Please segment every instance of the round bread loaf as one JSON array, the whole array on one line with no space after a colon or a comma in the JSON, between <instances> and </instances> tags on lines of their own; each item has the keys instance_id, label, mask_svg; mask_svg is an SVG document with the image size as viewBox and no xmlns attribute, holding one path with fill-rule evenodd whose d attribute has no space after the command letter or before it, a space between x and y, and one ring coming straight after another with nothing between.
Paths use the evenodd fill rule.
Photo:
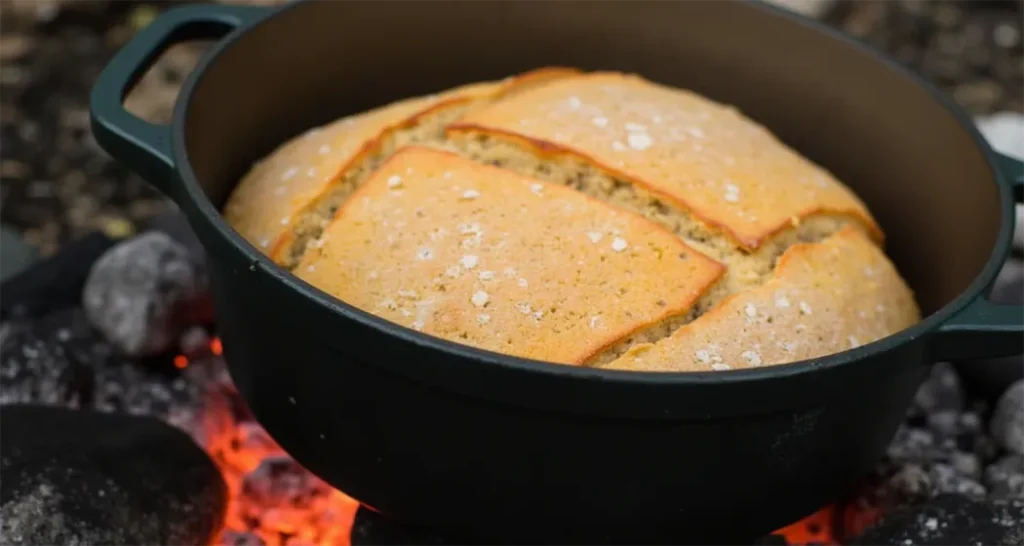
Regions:
<instances>
[{"instance_id":1,"label":"round bread loaf","mask_svg":"<svg viewBox=\"0 0 1024 546\"><path fill-rule=\"evenodd\" d=\"M865 206L852 191L733 108L628 74L548 67L502 81L473 84L431 96L409 99L337 121L296 137L253 167L228 199L224 217L243 236L292 273L342 301L406 327L482 349L563 364L647 371L708 371L775 365L844 351L900 331L920 320L912 293L881 249L883 234Z\"/></svg>"}]
</instances>

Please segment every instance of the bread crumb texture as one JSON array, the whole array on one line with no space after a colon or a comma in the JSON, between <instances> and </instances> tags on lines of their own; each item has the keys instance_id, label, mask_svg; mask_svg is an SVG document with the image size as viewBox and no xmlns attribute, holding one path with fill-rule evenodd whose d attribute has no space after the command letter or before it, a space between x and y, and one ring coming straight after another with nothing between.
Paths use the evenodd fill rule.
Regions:
<instances>
[{"instance_id":1,"label":"bread crumb texture","mask_svg":"<svg viewBox=\"0 0 1024 546\"><path fill-rule=\"evenodd\" d=\"M426 97L409 99L337 121L294 138L252 168L229 198L224 217L245 238L286 269L342 301L407 328L482 349L556 363L638 371L692 371L725 370L780 364L839 352L903 330L920 319L912 294L881 249L882 232L854 192L732 108L628 73L583 73L573 68L544 68L500 81L468 85Z\"/></svg>"}]
</instances>

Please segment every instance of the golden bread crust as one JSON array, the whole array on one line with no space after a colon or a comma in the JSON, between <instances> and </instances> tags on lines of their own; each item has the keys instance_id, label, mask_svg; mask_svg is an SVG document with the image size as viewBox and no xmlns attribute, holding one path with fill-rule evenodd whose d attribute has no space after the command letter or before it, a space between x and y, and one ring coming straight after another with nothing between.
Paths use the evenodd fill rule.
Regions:
<instances>
[{"instance_id":1,"label":"golden bread crust","mask_svg":"<svg viewBox=\"0 0 1024 546\"><path fill-rule=\"evenodd\" d=\"M339 120L324 127L312 129L281 146L247 173L225 205L224 216L243 237L279 262L292 241L297 220L302 212L324 194L346 169L372 153L389 134L439 110L486 98L500 98L511 94L518 89L577 74L578 69L553 67L540 69L497 82L486 82L469 84L429 96L411 98Z\"/></svg>"},{"instance_id":2,"label":"golden bread crust","mask_svg":"<svg viewBox=\"0 0 1024 546\"><path fill-rule=\"evenodd\" d=\"M348 163L365 151L383 132L405 122L415 114L436 104L436 99L415 98L333 122L325 127L311 130L285 144L249 172L232 195L224 209L224 216L241 235L263 251L274 253L282 236L288 232L299 212L324 191Z\"/></svg>"},{"instance_id":3,"label":"golden bread crust","mask_svg":"<svg viewBox=\"0 0 1024 546\"><path fill-rule=\"evenodd\" d=\"M312 250L306 253L295 274L343 301L404 326L480 348L561 363L579 363L633 330L683 312L723 273L721 265L693 251L667 231L653 227L642 217L620 210L566 188L465 159L451 153L413 146L401 149L383 165L347 200Z\"/></svg>"},{"instance_id":4,"label":"golden bread crust","mask_svg":"<svg viewBox=\"0 0 1024 546\"><path fill-rule=\"evenodd\" d=\"M849 215L861 221L880 238L881 233L864 204L830 174L787 148L765 129L732 109L690 92L654 84L636 76L613 73L595 73L565 79L531 89L471 112L448 129L452 131L470 130L522 137L550 152L552 148L575 152L602 168L681 205L709 225L721 229L748 250L757 247L776 232L811 214L825 212Z\"/></svg>"},{"instance_id":5,"label":"golden bread crust","mask_svg":"<svg viewBox=\"0 0 1024 546\"><path fill-rule=\"evenodd\" d=\"M732 109L691 93L649 82L634 75L548 67L495 82L471 84L427 97L408 99L335 122L290 140L250 171L231 195L223 213L231 225L276 262L335 298L391 321L447 340L501 353L566 364L639 371L719 370L779 364L830 354L895 333L920 319L914 296L879 247L884 235L858 196L827 172L782 144L765 129Z\"/></svg>"}]
</instances>

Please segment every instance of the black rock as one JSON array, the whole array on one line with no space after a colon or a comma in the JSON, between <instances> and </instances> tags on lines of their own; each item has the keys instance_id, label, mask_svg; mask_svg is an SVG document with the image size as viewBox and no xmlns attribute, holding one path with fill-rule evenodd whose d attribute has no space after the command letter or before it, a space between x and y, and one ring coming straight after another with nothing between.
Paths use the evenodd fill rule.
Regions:
<instances>
[{"instance_id":1,"label":"black rock","mask_svg":"<svg viewBox=\"0 0 1024 546\"><path fill-rule=\"evenodd\" d=\"M122 545L153 544L207 544L223 520L227 489L215 465L187 434L158 420L147 417L96 413L41 406L17 405L0 408L0 471L4 487L0 491L0 539L5 544L99 544Z\"/></svg>"},{"instance_id":2,"label":"black rock","mask_svg":"<svg viewBox=\"0 0 1024 546\"><path fill-rule=\"evenodd\" d=\"M83 292L83 306L91 322L119 349L131 356L148 356L164 352L174 345L184 326L209 319L206 272L201 260L190 253L188 249L161 232L148 232L118 244L101 257L93 266Z\"/></svg>"},{"instance_id":3,"label":"black rock","mask_svg":"<svg viewBox=\"0 0 1024 546\"><path fill-rule=\"evenodd\" d=\"M973 500L961 495L945 494L928 501L898 509L889 514L877 525L866 531L859 537L848 543L858 545L903 545L912 544L916 546L961 545L983 544L987 546L1004 545L1020 545L1024 539L1024 500L1016 499L1009 501L985 501Z\"/></svg>"},{"instance_id":4,"label":"black rock","mask_svg":"<svg viewBox=\"0 0 1024 546\"><path fill-rule=\"evenodd\" d=\"M99 257L115 244L115 240L100 232L94 232L77 239L61 248L56 254L35 262L29 267L0 284L0 320L24 320L42 317L49 313L80 305L82 290L92 266Z\"/></svg>"},{"instance_id":5,"label":"black rock","mask_svg":"<svg viewBox=\"0 0 1024 546\"><path fill-rule=\"evenodd\" d=\"M1002 396L997 404L992 417L990 427L993 436L1000 446L1007 450L1015 453L1024 454L1024 380L1019 380L1010 387Z\"/></svg>"}]
</instances>

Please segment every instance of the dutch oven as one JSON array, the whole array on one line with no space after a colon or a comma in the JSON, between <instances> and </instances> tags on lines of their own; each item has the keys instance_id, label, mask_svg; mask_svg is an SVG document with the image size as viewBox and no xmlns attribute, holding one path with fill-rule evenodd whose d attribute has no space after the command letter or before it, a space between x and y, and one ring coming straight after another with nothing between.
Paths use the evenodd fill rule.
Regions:
<instances>
[{"instance_id":1,"label":"dutch oven","mask_svg":"<svg viewBox=\"0 0 1024 546\"><path fill-rule=\"evenodd\" d=\"M94 87L91 102L94 136L107 151L177 202L209 254L213 295L231 377L258 420L292 457L325 481L397 521L431 527L468 541L527 543L612 542L741 542L799 519L841 495L879 460L932 361L1009 355L1024 349L1024 310L992 304L984 297L1011 246L1014 194L1022 185L1021 164L993 152L963 113L932 87L883 56L812 21L761 4L744 2L304 2L277 8L190 5L168 11L135 36L111 61ZM866 201L888 235L887 251L915 292L925 319L897 335L832 356L762 369L701 373L647 373L598 370L526 360L461 346L396 326L328 296L270 262L222 219L218 208L251 164L305 129L391 101L550 65L628 71L735 105L808 157L832 171ZM122 98L160 53L175 42L220 38L184 83L169 126L149 124L125 111Z\"/></svg>"}]
</instances>

